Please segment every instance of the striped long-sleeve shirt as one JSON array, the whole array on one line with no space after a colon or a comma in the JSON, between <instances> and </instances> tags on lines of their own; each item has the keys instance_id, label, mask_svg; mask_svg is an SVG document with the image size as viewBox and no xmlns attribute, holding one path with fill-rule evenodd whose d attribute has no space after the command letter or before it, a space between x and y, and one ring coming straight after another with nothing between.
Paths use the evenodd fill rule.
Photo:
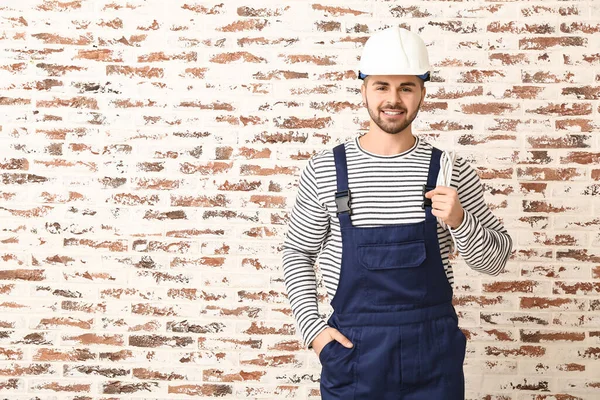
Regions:
<instances>
[{"instance_id":1,"label":"striped long-sleeve shirt","mask_svg":"<svg viewBox=\"0 0 600 400\"><path fill-rule=\"evenodd\" d=\"M318 310L315 264L318 260L329 299L333 298L337 288L340 272L342 249L341 233L335 205L336 175L333 150L328 148L314 155L302 171L295 203L292 210L283 248L283 265L286 288L292 311L306 346L311 349L313 339L328 326L319 315ZM354 226L363 227L420 222L425 219L425 212L422 208L422 186L427 180L432 145L419 137L412 148L400 154L389 156L376 155L362 149L357 137L345 143L347 156L349 189L352 193L352 211L351 220ZM491 212L484 200L482 187L478 176L473 168L458 156L454 166L450 186L457 190L460 203L464 210L464 222L455 229L443 229L438 223L438 233L441 255L449 282L453 285L453 272L448 258L454 237L455 247L471 269L495 276L502 271L511 252L512 241L501 223Z\"/></svg>"}]
</instances>

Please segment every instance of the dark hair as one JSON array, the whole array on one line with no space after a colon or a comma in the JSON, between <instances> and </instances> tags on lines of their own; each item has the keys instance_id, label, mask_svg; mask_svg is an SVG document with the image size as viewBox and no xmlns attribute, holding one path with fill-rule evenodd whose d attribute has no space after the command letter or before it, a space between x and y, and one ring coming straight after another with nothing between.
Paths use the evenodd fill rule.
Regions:
<instances>
[{"instance_id":1,"label":"dark hair","mask_svg":"<svg viewBox=\"0 0 600 400\"><path fill-rule=\"evenodd\" d=\"M359 78L363 80L363 84L366 86L368 82L368 79L372 76L368 75L363 75L365 76L361 78ZM420 78L418 79L421 89L425 88L424 87L425 82L427 81Z\"/></svg>"}]
</instances>

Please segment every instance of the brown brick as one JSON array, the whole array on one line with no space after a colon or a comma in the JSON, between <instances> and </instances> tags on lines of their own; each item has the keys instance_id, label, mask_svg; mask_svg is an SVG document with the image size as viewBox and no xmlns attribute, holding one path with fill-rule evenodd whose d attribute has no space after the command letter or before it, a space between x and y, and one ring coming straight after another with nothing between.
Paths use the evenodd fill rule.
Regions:
<instances>
[{"instance_id":1,"label":"brown brick","mask_svg":"<svg viewBox=\"0 0 600 400\"><path fill-rule=\"evenodd\" d=\"M342 16L350 14L350 15L357 16L365 14L369 14L367 12L356 10L349 8L330 6L326 6L318 4L313 4L311 9L318 11L323 11L325 14L325 16Z\"/></svg>"},{"instance_id":2,"label":"brown brick","mask_svg":"<svg viewBox=\"0 0 600 400\"><path fill-rule=\"evenodd\" d=\"M74 60L81 59L91 60L103 62L123 62L122 56L115 56L113 50L107 49L97 49L95 50L78 50L78 54L73 58Z\"/></svg>"},{"instance_id":3,"label":"brown brick","mask_svg":"<svg viewBox=\"0 0 600 400\"><path fill-rule=\"evenodd\" d=\"M44 11L63 11L81 9L81 0L66 1L52 0L43 0L43 2L36 7L37 10Z\"/></svg>"},{"instance_id":4,"label":"brown brick","mask_svg":"<svg viewBox=\"0 0 600 400\"><path fill-rule=\"evenodd\" d=\"M341 31L341 23L336 21L320 21L315 23L317 30L325 32L340 31Z\"/></svg>"},{"instance_id":5,"label":"brown brick","mask_svg":"<svg viewBox=\"0 0 600 400\"><path fill-rule=\"evenodd\" d=\"M596 294L600 294L600 282L576 282L578 283L570 282L555 282L553 292L553 294L569 294L576 295Z\"/></svg>"},{"instance_id":6,"label":"brown brick","mask_svg":"<svg viewBox=\"0 0 600 400\"><path fill-rule=\"evenodd\" d=\"M522 34L526 33L537 34L543 34L554 33L555 29L549 24L519 24L513 21L507 23L495 22L488 24L487 29L488 32L499 33L505 33Z\"/></svg>"},{"instance_id":7,"label":"brown brick","mask_svg":"<svg viewBox=\"0 0 600 400\"><path fill-rule=\"evenodd\" d=\"M485 347L485 354L492 356L517 357L535 358L544 356L546 352L545 348L538 346L532 346L524 345L517 348L502 348L491 346Z\"/></svg>"},{"instance_id":8,"label":"brown brick","mask_svg":"<svg viewBox=\"0 0 600 400\"><path fill-rule=\"evenodd\" d=\"M505 73L499 70L473 70L460 73L461 77L456 81L463 83L477 83L498 82L504 80L506 77Z\"/></svg>"},{"instance_id":9,"label":"brown brick","mask_svg":"<svg viewBox=\"0 0 600 400\"><path fill-rule=\"evenodd\" d=\"M253 31L262 31L270 22L266 19L250 19L246 20L241 20L219 28L217 28L217 31L228 32Z\"/></svg>"},{"instance_id":10,"label":"brown brick","mask_svg":"<svg viewBox=\"0 0 600 400\"><path fill-rule=\"evenodd\" d=\"M260 381L263 376L266 375L266 371L246 371L242 370L238 372L234 372L228 373L224 371L215 369L208 369L203 371L203 379L208 381L227 382L239 382L256 381Z\"/></svg>"},{"instance_id":11,"label":"brown brick","mask_svg":"<svg viewBox=\"0 0 600 400\"><path fill-rule=\"evenodd\" d=\"M189 10L199 14L208 15L215 15L222 14L223 12L224 3L220 3L210 8L208 8L198 4L184 4L181 8L185 10Z\"/></svg>"},{"instance_id":12,"label":"brown brick","mask_svg":"<svg viewBox=\"0 0 600 400\"><path fill-rule=\"evenodd\" d=\"M13 280L36 281L42 281L46 279L45 270L33 270L20 269L16 270L0 270L0 279L5 280Z\"/></svg>"},{"instance_id":13,"label":"brown brick","mask_svg":"<svg viewBox=\"0 0 600 400\"><path fill-rule=\"evenodd\" d=\"M567 332L545 331L541 331L539 330L535 331L520 329L520 337L522 342L527 343L555 342L558 341L572 342L585 341L585 332Z\"/></svg>"},{"instance_id":14,"label":"brown brick","mask_svg":"<svg viewBox=\"0 0 600 400\"><path fill-rule=\"evenodd\" d=\"M68 239L64 238L64 246L74 246L87 247L95 249L103 249L108 250L112 252L122 252L127 250L127 240L109 241L97 241L86 239L82 239L72 238Z\"/></svg>"},{"instance_id":15,"label":"brown brick","mask_svg":"<svg viewBox=\"0 0 600 400\"><path fill-rule=\"evenodd\" d=\"M198 396L221 397L233 394L233 388L231 385L217 384L203 384L201 385L169 385L168 392L170 394L183 394L191 396Z\"/></svg>"},{"instance_id":16,"label":"brown brick","mask_svg":"<svg viewBox=\"0 0 600 400\"><path fill-rule=\"evenodd\" d=\"M588 42L587 38L577 37L544 37L542 38L524 38L519 40L519 49L524 50L543 50L550 49L557 46L566 48L571 47L582 47L587 46Z\"/></svg>"},{"instance_id":17,"label":"brown brick","mask_svg":"<svg viewBox=\"0 0 600 400\"><path fill-rule=\"evenodd\" d=\"M27 105L31 104L31 99L22 98L18 98L0 97L0 106L21 105Z\"/></svg>"},{"instance_id":18,"label":"brown brick","mask_svg":"<svg viewBox=\"0 0 600 400\"><path fill-rule=\"evenodd\" d=\"M172 337L155 335L130 335L128 345L136 347L147 347L152 348L161 347L180 348L184 348L188 347L193 344L194 344L194 340L190 337L186 337L176 336Z\"/></svg>"},{"instance_id":19,"label":"brown brick","mask_svg":"<svg viewBox=\"0 0 600 400\"><path fill-rule=\"evenodd\" d=\"M56 349L43 348L41 349L37 349L35 353L32 357L32 361L51 361L80 362L96 360L98 356L93 352L87 349L76 349L67 351Z\"/></svg>"},{"instance_id":20,"label":"brown brick","mask_svg":"<svg viewBox=\"0 0 600 400\"><path fill-rule=\"evenodd\" d=\"M118 346L122 346L124 342L122 335L111 335L107 334L103 335L89 333L76 336L69 336L65 335L62 340L73 341L78 343L81 345L103 345Z\"/></svg>"},{"instance_id":21,"label":"brown brick","mask_svg":"<svg viewBox=\"0 0 600 400\"><path fill-rule=\"evenodd\" d=\"M32 376L43 375L52 373L52 368L51 364L42 364L35 363L27 365L28 364L18 365L14 364L10 365L5 365L4 368L0 368L0 375L7 376Z\"/></svg>"},{"instance_id":22,"label":"brown brick","mask_svg":"<svg viewBox=\"0 0 600 400\"><path fill-rule=\"evenodd\" d=\"M113 378L127 376L129 375L131 371L127 369L121 368L115 368L105 367L94 365L64 365L63 370L64 376L71 376L75 377L82 376L100 376L108 378Z\"/></svg>"},{"instance_id":23,"label":"brown brick","mask_svg":"<svg viewBox=\"0 0 600 400\"><path fill-rule=\"evenodd\" d=\"M165 75L162 68L153 68L148 66L142 67L131 67L119 65L107 65L106 68L106 73L108 76L113 75L122 75L131 78L135 77L150 78L161 78Z\"/></svg>"},{"instance_id":24,"label":"brown brick","mask_svg":"<svg viewBox=\"0 0 600 400\"><path fill-rule=\"evenodd\" d=\"M565 23L561 23L560 28L561 33L580 33L589 34L600 33L600 24L592 25L592 24L577 22L573 22L569 24Z\"/></svg>"},{"instance_id":25,"label":"brown brick","mask_svg":"<svg viewBox=\"0 0 600 400\"><path fill-rule=\"evenodd\" d=\"M158 392L159 384L155 382L130 383L118 381L110 381L112 382L103 383L101 389L103 394L129 394L141 392L142 393L154 392Z\"/></svg>"},{"instance_id":26,"label":"brown brick","mask_svg":"<svg viewBox=\"0 0 600 400\"><path fill-rule=\"evenodd\" d=\"M87 35L79 35L79 37L67 37L56 34L48 33L39 33L35 34L30 35L46 44L71 45L90 45L94 39L92 35L88 33Z\"/></svg>"}]
</instances>

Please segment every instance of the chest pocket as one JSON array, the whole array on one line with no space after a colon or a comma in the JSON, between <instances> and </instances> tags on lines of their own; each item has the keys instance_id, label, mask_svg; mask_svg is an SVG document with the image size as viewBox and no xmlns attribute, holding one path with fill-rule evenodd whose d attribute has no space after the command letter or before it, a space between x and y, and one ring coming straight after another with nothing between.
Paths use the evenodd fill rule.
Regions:
<instances>
[{"instance_id":1,"label":"chest pocket","mask_svg":"<svg viewBox=\"0 0 600 400\"><path fill-rule=\"evenodd\" d=\"M368 298L373 304L382 305L410 305L420 303L427 294L427 270L425 262L426 258L426 248L424 239L416 241L384 244L359 245L357 249L359 261L364 270L364 283Z\"/></svg>"}]
</instances>

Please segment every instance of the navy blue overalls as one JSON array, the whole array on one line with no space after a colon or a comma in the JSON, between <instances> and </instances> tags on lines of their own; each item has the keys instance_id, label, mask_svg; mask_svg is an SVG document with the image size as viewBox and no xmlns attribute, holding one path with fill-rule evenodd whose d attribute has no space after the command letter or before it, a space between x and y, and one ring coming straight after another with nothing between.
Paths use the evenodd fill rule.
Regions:
<instances>
[{"instance_id":1,"label":"navy blue overalls","mask_svg":"<svg viewBox=\"0 0 600 400\"><path fill-rule=\"evenodd\" d=\"M343 144L334 148L337 182L336 200L343 244L341 272L337 291L331 303L334 311L328 321L329 326L336 328L354 343L354 348L346 348L334 340L325 345L319 356L322 367L320 386L322 400L464 400L464 385L463 364L467 339L458 327L458 319L452 304L452 289L444 271L437 232L437 221L431 210L430 201L425 208L426 219L422 222L371 227L354 227L350 219L351 200L349 194L345 148ZM441 151L433 148L426 187L434 189L439 171Z\"/></svg>"}]
</instances>

